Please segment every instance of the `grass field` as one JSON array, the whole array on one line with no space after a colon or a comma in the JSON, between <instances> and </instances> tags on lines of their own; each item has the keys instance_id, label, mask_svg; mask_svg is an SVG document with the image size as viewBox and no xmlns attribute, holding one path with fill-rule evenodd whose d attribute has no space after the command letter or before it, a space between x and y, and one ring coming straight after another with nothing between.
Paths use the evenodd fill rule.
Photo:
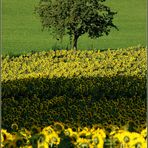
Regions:
<instances>
[{"instance_id":1,"label":"grass field","mask_svg":"<svg viewBox=\"0 0 148 148\"><path fill-rule=\"evenodd\" d=\"M6 0L2 1L3 7L3 16L2 21L3 29L2 36L3 42L2 40L3 45L2 54L4 55L9 54L13 55L15 54L26 53L32 51L55 49L59 48L60 49L65 48L69 46L69 40L66 36L62 43L53 38L50 33L45 31L43 33L41 30L41 25L38 17L33 13L34 7L38 2L39 0L33 1L35 0L26 0L22 1L16 0L10 1L12 0ZM126 0L122 1L112 0L111 2L107 2L109 6L119 13L116 15L114 22L118 27L120 31L113 30L109 36L105 36L98 39L92 40L87 37L87 35L83 36L79 39L78 46L79 49L94 49L94 48L98 49L115 48L113 49L120 48L125 48L131 46L135 46L139 45L146 46L146 0Z\"/></svg>"}]
</instances>

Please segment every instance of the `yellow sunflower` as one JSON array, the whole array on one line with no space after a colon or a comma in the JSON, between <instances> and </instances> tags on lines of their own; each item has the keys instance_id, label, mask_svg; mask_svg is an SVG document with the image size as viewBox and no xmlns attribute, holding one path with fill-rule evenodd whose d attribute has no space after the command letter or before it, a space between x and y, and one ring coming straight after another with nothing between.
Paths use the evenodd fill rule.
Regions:
<instances>
[{"instance_id":1,"label":"yellow sunflower","mask_svg":"<svg viewBox=\"0 0 148 148\"><path fill-rule=\"evenodd\" d=\"M127 131L121 130L119 130L116 134L112 136L113 140L117 139L117 140L120 144L118 145L121 145L126 148L130 147L129 146L130 141L131 143L132 138L131 137L131 133Z\"/></svg>"},{"instance_id":2,"label":"yellow sunflower","mask_svg":"<svg viewBox=\"0 0 148 148\"><path fill-rule=\"evenodd\" d=\"M65 135L71 137L74 133L72 129L70 128L66 129L65 128L64 133Z\"/></svg>"},{"instance_id":3,"label":"yellow sunflower","mask_svg":"<svg viewBox=\"0 0 148 148\"><path fill-rule=\"evenodd\" d=\"M64 125L63 124L59 122L55 122L54 125L54 129L56 132L56 133L60 134L64 129Z\"/></svg>"},{"instance_id":4,"label":"yellow sunflower","mask_svg":"<svg viewBox=\"0 0 148 148\"><path fill-rule=\"evenodd\" d=\"M50 126L46 127L41 131L44 133L48 135L52 134L54 131L54 129Z\"/></svg>"},{"instance_id":5,"label":"yellow sunflower","mask_svg":"<svg viewBox=\"0 0 148 148\"><path fill-rule=\"evenodd\" d=\"M41 147L45 148L49 148L49 144L46 142L42 142L44 143L39 143L37 144L38 148L42 148Z\"/></svg>"},{"instance_id":6,"label":"yellow sunflower","mask_svg":"<svg viewBox=\"0 0 148 148\"><path fill-rule=\"evenodd\" d=\"M48 140L47 139L48 143L58 145L60 143L60 139L57 133L55 133L55 132L47 136L47 138Z\"/></svg>"},{"instance_id":7,"label":"yellow sunflower","mask_svg":"<svg viewBox=\"0 0 148 148\"><path fill-rule=\"evenodd\" d=\"M82 138L86 137L86 136L89 132L88 128L83 128L82 130L78 132L78 136L80 137L84 137Z\"/></svg>"},{"instance_id":8,"label":"yellow sunflower","mask_svg":"<svg viewBox=\"0 0 148 148\"><path fill-rule=\"evenodd\" d=\"M145 128L145 129L141 131L141 134L145 139L147 135L147 128Z\"/></svg>"},{"instance_id":9,"label":"yellow sunflower","mask_svg":"<svg viewBox=\"0 0 148 148\"><path fill-rule=\"evenodd\" d=\"M120 130L115 134L113 135L113 139L118 139L120 143L124 144L128 144L126 143L130 142L131 138L131 133L127 131L121 130Z\"/></svg>"},{"instance_id":10,"label":"yellow sunflower","mask_svg":"<svg viewBox=\"0 0 148 148\"><path fill-rule=\"evenodd\" d=\"M11 126L12 129L16 131L18 130L18 125L15 123L14 122Z\"/></svg>"},{"instance_id":11,"label":"yellow sunflower","mask_svg":"<svg viewBox=\"0 0 148 148\"><path fill-rule=\"evenodd\" d=\"M7 130L2 129L1 132L1 142L3 142L9 140L14 140L15 137L11 134L7 132Z\"/></svg>"},{"instance_id":12,"label":"yellow sunflower","mask_svg":"<svg viewBox=\"0 0 148 148\"><path fill-rule=\"evenodd\" d=\"M118 126L113 125L112 124L111 129L112 130L109 135L112 136L118 132L119 128Z\"/></svg>"},{"instance_id":13,"label":"yellow sunflower","mask_svg":"<svg viewBox=\"0 0 148 148\"><path fill-rule=\"evenodd\" d=\"M76 145L81 148L81 147L84 148L82 147L89 148L90 143L89 140L82 138L78 138L76 142Z\"/></svg>"},{"instance_id":14,"label":"yellow sunflower","mask_svg":"<svg viewBox=\"0 0 148 148\"><path fill-rule=\"evenodd\" d=\"M131 133L131 141L129 143L129 147L133 148L137 147L135 148L146 148L146 141L142 135L137 133Z\"/></svg>"},{"instance_id":15,"label":"yellow sunflower","mask_svg":"<svg viewBox=\"0 0 148 148\"><path fill-rule=\"evenodd\" d=\"M28 139L31 138L31 132L24 128L23 128L18 131L20 135L25 136L23 137L27 138L27 143L28 141Z\"/></svg>"},{"instance_id":16,"label":"yellow sunflower","mask_svg":"<svg viewBox=\"0 0 148 148\"><path fill-rule=\"evenodd\" d=\"M95 148L96 145L98 148L103 148L104 143L104 139L101 134L98 134L97 132L93 134L92 139L92 144Z\"/></svg>"},{"instance_id":17,"label":"yellow sunflower","mask_svg":"<svg viewBox=\"0 0 148 148\"><path fill-rule=\"evenodd\" d=\"M100 134L103 139L107 138L106 137L106 135L105 130L101 129L97 129L96 132L96 133Z\"/></svg>"}]
</instances>

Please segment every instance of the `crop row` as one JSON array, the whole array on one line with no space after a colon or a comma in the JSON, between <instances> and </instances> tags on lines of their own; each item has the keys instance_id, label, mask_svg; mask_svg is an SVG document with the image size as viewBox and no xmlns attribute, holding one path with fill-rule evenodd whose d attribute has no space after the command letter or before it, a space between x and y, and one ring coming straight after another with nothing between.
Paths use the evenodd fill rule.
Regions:
<instances>
[{"instance_id":1,"label":"crop row","mask_svg":"<svg viewBox=\"0 0 148 148\"><path fill-rule=\"evenodd\" d=\"M24 128L23 128L19 130L16 124L12 124L13 132L14 133L9 133L5 130L2 129L1 134L1 146L4 147L9 147L14 148L18 147L23 148L31 148L35 147L42 148L40 147L49 148L57 147L60 148L64 147L79 148L102 148L106 146L115 147L136 148L146 148L147 142L146 137L147 139L147 128L143 129L142 131L138 133L134 132L130 132L127 130L120 129L116 126L112 126L106 131L105 129L101 128L97 125L95 125L91 128L86 127L82 128L78 127L77 129L73 129L69 127L68 127L61 123L56 122L48 127L40 128L36 126L32 127L30 131L29 131Z\"/></svg>"},{"instance_id":2,"label":"crop row","mask_svg":"<svg viewBox=\"0 0 148 148\"><path fill-rule=\"evenodd\" d=\"M55 97L51 100L43 101L36 97L30 98L25 98L18 100L13 99L15 98L8 98L4 99L3 103L2 116L2 127L11 131L11 124L16 122L19 126L19 128L24 127L28 129L33 125L41 126L42 127L46 126L50 123L57 121L64 123L72 127L76 127L79 125L82 127L87 126L91 126L94 124L100 123L102 127L107 128L110 124L115 125L122 127L128 123L128 129L131 131L139 131L146 126L146 106L142 99L138 97L128 98L119 98L115 101L111 100L107 100L107 98L103 98L100 100L94 100L90 97L86 98L81 98L79 99L63 97Z\"/></svg>"},{"instance_id":3,"label":"crop row","mask_svg":"<svg viewBox=\"0 0 148 148\"><path fill-rule=\"evenodd\" d=\"M81 76L88 77L95 77L97 76L102 77L123 76L121 75L128 76L132 76L141 77L145 76L146 72L146 48L141 48L137 49L127 48L128 49L108 50L103 52L97 51L80 51L68 50L70 51L62 50L56 51L42 52L16 57L9 58L8 56L2 59L2 81L21 79L33 77L34 78L44 77L48 78L59 77L68 77L66 78L75 77L83 77Z\"/></svg>"}]
</instances>

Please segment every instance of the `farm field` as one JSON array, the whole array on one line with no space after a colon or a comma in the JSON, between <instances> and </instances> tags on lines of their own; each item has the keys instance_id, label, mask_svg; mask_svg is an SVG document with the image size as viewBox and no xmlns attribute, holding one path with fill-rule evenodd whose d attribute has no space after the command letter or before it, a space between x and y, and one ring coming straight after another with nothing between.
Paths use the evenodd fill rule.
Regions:
<instances>
[{"instance_id":1,"label":"farm field","mask_svg":"<svg viewBox=\"0 0 148 148\"><path fill-rule=\"evenodd\" d=\"M27 53L33 51L38 51L54 49L65 49L69 47L69 40L66 36L62 43L53 38L50 33L46 31L42 32L41 30L42 28L38 17L34 13L34 7L38 2L38 0L34 1L35 0L24 0L23 2L18 0L5 0L2 1L3 7L3 15L2 20L3 30L2 34L3 42L2 40L3 45L2 54L4 55L8 54L11 55L15 55L23 53ZM82 50L85 49L105 49L109 48L114 49L140 45L146 47L146 0L126 0L118 2L117 0L113 0L111 1L107 1L108 5L114 10L119 13L115 16L114 22L118 27L120 31L112 30L110 36L104 36L98 39L93 40L88 38L87 35L80 37L80 40L78 42L78 48Z\"/></svg>"},{"instance_id":2,"label":"farm field","mask_svg":"<svg viewBox=\"0 0 148 148\"><path fill-rule=\"evenodd\" d=\"M142 147L146 146L146 139L144 139L146 133L141 137L137 135L139 137L135 141L133 137L135 132L140 134L146 127L146 48L131 48L103 51L95 50L76 50L78 51L70 50L61 50L45 52L45 51L13 57L8 56L2 59L3 66L2 73L2 100L3 104L2 109L2 128L12 133L17 131L23 127L33 132L33 126L43 129L57 122L65 125L75 131L78 127L85 128L91 128L95 125L101 129L104 134L99 138L108 137L111 130L113 133L114 127L119 127L122 131L125 130L125 135L133 139L131 143L136 145L140 140ZM119 134L119 143L124 143L123 139L121 139ZM126 131L133 133L133 136L129 134ZM84 143L89 141L83 139Z\"/></svg>"},{"instance_id":3,"label":"farm field","mask_svg":"<svg viewBox=\"0 0 148 148\"><path fill-rule=\"evenodd\" d=\"M104 36L98 39L90 39L86 34L80 37L78 41L78 50L70 49L69 40L68 36L64 36L63 41L56 40L49 31L41 31L42 27L39 18L34 13L34 9L40 0L26 0L22 1L16 0L3 0L2 31L2 48L1 58L2 62L1 77L1 82L2 120L0 133L1 135L1 143L0 147L17 148L15 147L26 148L51 148L55 147L60 148L105 148L110 147L114 148L118 147L133 148L146 148L147 142L146 105L146 76L147 72L146 57L146 0L125 0L121 1L113 0L104 2L113 10L118 12L114 19L114 23L119 29L119 31L113 29L108 36ZM93 5L89 5L91 9Z\"/></svg>"}]
</instances>

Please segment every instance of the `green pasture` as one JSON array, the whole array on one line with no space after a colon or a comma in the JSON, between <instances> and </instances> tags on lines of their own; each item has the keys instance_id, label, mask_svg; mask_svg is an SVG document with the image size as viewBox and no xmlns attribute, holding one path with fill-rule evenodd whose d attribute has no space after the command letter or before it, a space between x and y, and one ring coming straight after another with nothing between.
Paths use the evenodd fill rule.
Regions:
<instances>
[{"instance_id":1,"label":"green pasture","mask_svg":"<svg viewBox=\"0 0 148 148\"><path fill-rule=\"evenodd\" d=\"M2 3L3 7L2 22L3 27L2 32L2 42L3 46L2 53L4 55L8 54L12 55L16 54L20 54L32 51L36 51L54 49L65 49L69 47L69 41L68 37L65 37L62 42L57 40L51 36L51 33L47 31L42 32L41 29L42 29L41 24L38 17L34 13L34 8L36 4L37 4L39 0L33 1L35 0L26 0L22 1L18 0L3 0ZM88 38L87 35L80 37L78 44L78 49L98 49L115 48L113 49L120 48L125 48L131 46L138 46L136 45L146 46L146 0L125 0L121 1L117 0L106 1L106 3L114 10L118 12L113 22L118 26L119 30L120 31L112 30L109 36L104 36L98 39L93 40Z\"/></svg>"}]
</instances>

